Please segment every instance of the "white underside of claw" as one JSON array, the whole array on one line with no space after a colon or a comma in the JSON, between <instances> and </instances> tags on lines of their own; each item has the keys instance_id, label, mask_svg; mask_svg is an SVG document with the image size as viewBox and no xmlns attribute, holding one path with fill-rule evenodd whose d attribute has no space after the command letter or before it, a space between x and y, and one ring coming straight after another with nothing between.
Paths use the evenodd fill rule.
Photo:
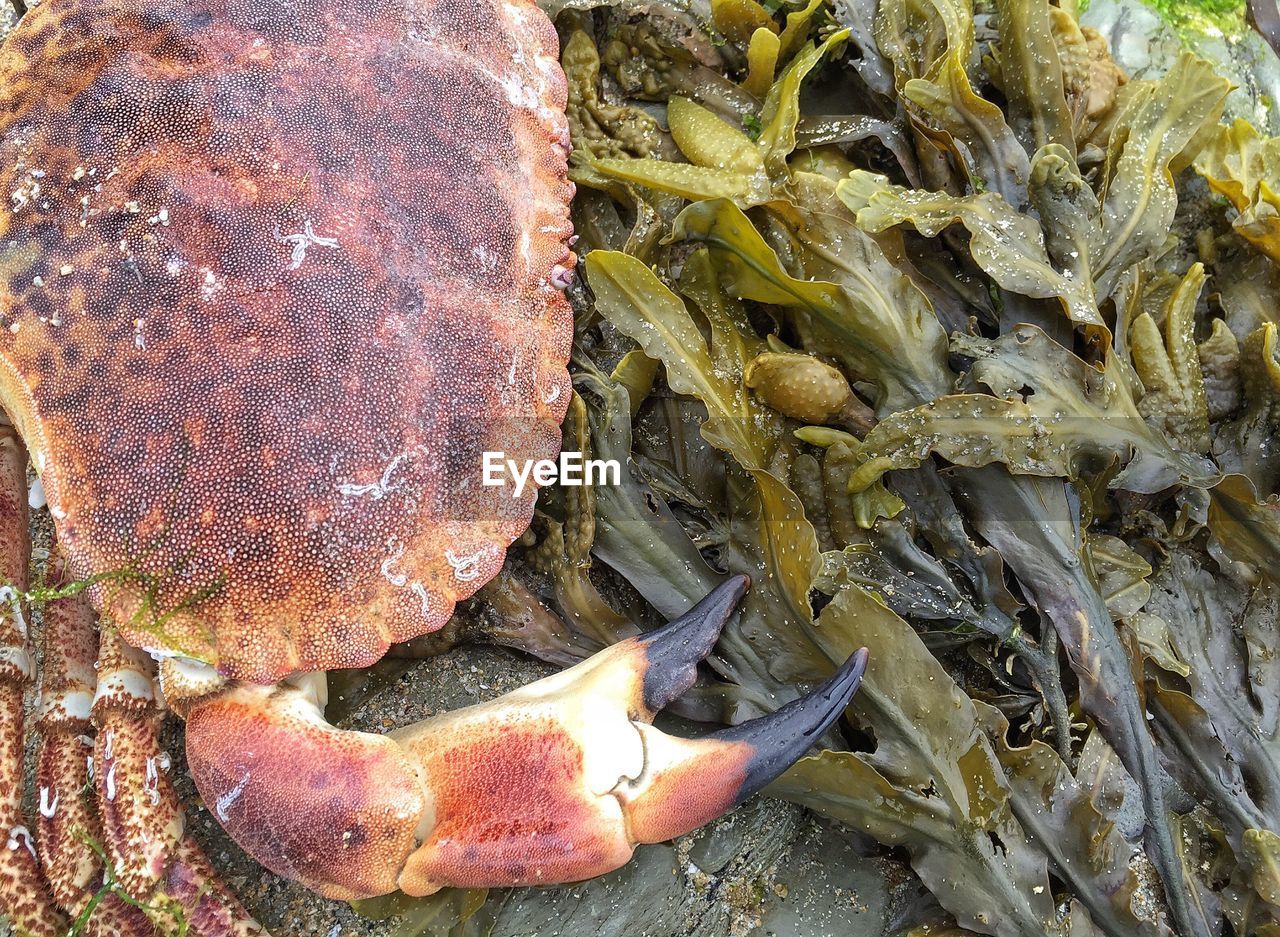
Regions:
<instances>
[{"instance_id":1,"label":"white underside of claw","mask_svg":"<svg viewBox=\"0 0 1280 937\"><path fill-rule=\"evenodd\" d=\"M123 698L148 701L154 701L155 695L153 681L147 676L131 669L118 669L106 673L100 676L93 699L95 703L105 698Z\"/></svg>"},{"instance_id":2,"label":"white underside of claw","mask_svg":"<svg viewBox=\"0 0 1280 937\"><path fill-rule=\"evenodd\" d=\"M314 708L317 716L323 720L323 710L328 701L327 682L327 675L323 672L297 673L285 679L281 684L295 687Z\"/></svg>"},{"instance_id":3,"label":"white underside of claw","mask_svg":"<svg viewBox=\"0 0 1280 937\"><path fill-rule=\"evenodd\" d=\"M609 796L621 783L641 776L646 762L644 742L623 701L603 693L593 693L583 686L579 691L583 695L560 699L556 704L559 717L574 730L583 747L583 781L588 790L597 797Z\"/></svg>"},{"instance_id":4,"label":"white underside of claw","mask_svg":"<svg viewBox=\"0 0 1280 937\"><path fill-rule=\"evenodd\" d=\"M209 664L176 654L152 650L148 652L159 663L158 676L160 689L166 701L172 704L178 701L195 699L216 691L225 685L225 679Z\"/></svg>"},{"instance_id":5,"label":"white underside of claw","mask_svg":"<svg viewBox=\"0 0 1280 937\"><path fill-rule=\"evenodd\" d=\"M52 694L42 694L38 709L38 717L42 719L46 717L54 716L73 719L88 720L91 716L94 693L86 688L79 690L67 690Z\"/></svg>"}]
</instances>

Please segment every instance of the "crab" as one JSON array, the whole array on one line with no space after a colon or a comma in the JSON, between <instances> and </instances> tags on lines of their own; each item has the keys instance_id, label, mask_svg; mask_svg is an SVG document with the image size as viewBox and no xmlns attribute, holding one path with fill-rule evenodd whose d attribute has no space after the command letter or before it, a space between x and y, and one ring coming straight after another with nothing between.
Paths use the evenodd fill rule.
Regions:
<instances>
[{"instance_id":1,"label":"crab","mask_svg":"<svg viewBox=\"0 0 1280 937\"><path fill-rule=\"evenodd\" d=\"M325 670L370 666L394 643L433 631L502 566L506 548L529 524L536 495L481 484L482 454L497 449L523 461L554 457L568 400L572 315L562 291L572 274L566 90L552 24L529 0L47 0L33 7L0 49L0 160L10 201L0 224L0 516L0 816L0 902L20 932L54 936L78 916L102 934L152 933L158 908L183 917L195 934L249 933L257 928L188 835L158 732L164 711L184 717L187 764L203 800L232 837L263 865L332 898L585 880L626 863L637 843L666 840L702 825L759 789L801 755L847 706L867 662L862 651L821 686L771 715L691 741L653 728L653 715L688 688L749 583L733 575L684 616L509 695L381 735L337 729L324 721ZM56 530L52 601L46 609L34 820L22 811L24 696L35 676L22 603L28 588L27 456L38 474Z\"/></svg>"}]
</instances>

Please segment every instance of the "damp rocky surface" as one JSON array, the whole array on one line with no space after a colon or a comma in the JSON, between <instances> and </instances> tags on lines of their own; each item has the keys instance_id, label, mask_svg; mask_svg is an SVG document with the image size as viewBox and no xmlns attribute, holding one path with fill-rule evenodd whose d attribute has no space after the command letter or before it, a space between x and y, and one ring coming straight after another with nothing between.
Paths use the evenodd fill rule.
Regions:
<instances>
[{"instance_id":1,"label":"damp rocky surface","mask_svg":"<svg viewBox=\"0 0 1280 937\"><path fill-rule=\"evenodd\" d=\"M1107 40L1114 59L1132 79L1155 79L1166 73L1183 48L1213 62L1217 71L1233 83L1228 99L1223 117L1229 121L1238 117L1249 121L1267 136L1280 135L1280 113L1276 112L1280 96L1280 59L1260 35L1244 26L1243 13L1237 18L1188 15L1177 27L1140 0L1091 0L1080 21L1098 30Z\"/></svg>"}]
</instances>

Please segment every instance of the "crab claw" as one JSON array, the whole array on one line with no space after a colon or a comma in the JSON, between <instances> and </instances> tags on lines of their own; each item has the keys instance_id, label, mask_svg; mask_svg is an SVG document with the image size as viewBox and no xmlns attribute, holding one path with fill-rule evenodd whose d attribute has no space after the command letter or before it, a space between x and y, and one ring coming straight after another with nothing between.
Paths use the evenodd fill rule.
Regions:
<instances>
[{"instance_id":1,"label":"crab claw","mask_svg":"<svg viewBox=\"0 0 1280 937\"><path fill-rule=\"evenodd\" d=\"M383 737L334 729L319 715L323 700L315 682L270 688L235 686L195 703L188 712L187 757L198 787L231 835L263 864L333 897L352 898L400 890L427 895L443 886L492 887L579 881L623 866L638 843L662 841L695 829L761 789L804 753L842 712L860 682L868 658L864 648L812 693L762 718L691 741L668 735L650 725L655 713L693 685L698 663L711 649L749 583L745 576L727 580L691 611L654 632L621 642L567 670L486 703L431 718Z\"/></svg>"}]
</instances>

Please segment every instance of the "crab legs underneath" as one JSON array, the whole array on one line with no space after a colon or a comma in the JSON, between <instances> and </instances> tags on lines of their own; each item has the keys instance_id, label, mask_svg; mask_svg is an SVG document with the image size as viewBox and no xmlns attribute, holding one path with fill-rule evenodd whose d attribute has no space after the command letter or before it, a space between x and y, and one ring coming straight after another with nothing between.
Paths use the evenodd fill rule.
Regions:
<instances>
[{"instance_id":1,"label":"crab legs underneath","mask_svg":"<svg viewBox=\"0 0 1280 937\"><path fill-rule=\"evenodd\" d=\"M762 718L694 740L670 736L650 725L656 713L694 684L697 664L711 649L749 582L743 575L726 581L686 615L649 634L627 639L567 670L484 704L433 717L385 736L335 729L323 720L324 676L300 676L273 687L219 682L216 676L168 660L161 675L169 700L185 694L187 757L198 788L233 838L265 866L334 898L353 899L401 889L412 895L428 894L444 886L488 887L573 882L608 872L626 863L638 843L663 841L701 826L759 790L807 751L845 709L867 665L865 648L808 695Z\"/></svg>"},{"instance_id":2,"label":"crab legs underneath","mask_svg":"<svg viewBox=\"0 0 1280 937\"><path fill-rule=\"evenodd\" d=\"M42 676L36 725L40 738L36 767L35 820L24 811L24 694L35 673L21 594L27 590L30 554L25 453L10 425L0 423L0 575L4 583L0 604L0 911L8 916L17 933L37 937L62 937L78 924L77 934L134 937L175 932L182 918L191 934L215 937L262 932L221 883L196 845L184 836L183 811L168 776L168 759L159 742L161 715L153 685L151 660L125 644L105 621L100 630L83 592L52 601L45 608ZM60 555L50 558L50 585L64 585L68 578Z\"/></svg>"}]
</instances>

